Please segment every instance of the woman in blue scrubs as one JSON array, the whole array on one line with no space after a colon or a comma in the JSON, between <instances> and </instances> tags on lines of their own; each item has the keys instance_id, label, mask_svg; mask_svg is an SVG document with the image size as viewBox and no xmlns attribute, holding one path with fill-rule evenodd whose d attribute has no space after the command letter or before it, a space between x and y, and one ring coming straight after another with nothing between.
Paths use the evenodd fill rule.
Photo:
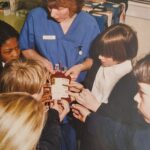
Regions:
<instances>
[{"instance_id":1,"label":"woman in blue scrubs","mask_svg":"<svg viewBox=\"0 0 150 150\"><path fill-rule=\"evenodd\" d=\"M34 59L42 61L45 66L47 67L50 72L53 72L53 65L60 63L64 67L68 68L66 75L71 75L72 79L77 80L81 83L83 81L86 73L85 71L90 68L92 64L92 59L88 58L89 54L89 48L91 43L100 31L98 25L96 21L92 16L85 12L81 11L83 4L83 0L44 0L44 7L39 7L32 10L29 14L27 18L20 34L20 47L24 56L27 58ZM76 150L76 142L75 131L72 126L69 120L65 120L61 126L62 130L62 148L60 149L67 150Z\"/></svg>"},{"instance_id":2,"label":"woman in blue scrubs","mask_svg":"<svg viewBox=\"0 0 150 150\"><path fill-rule=\"evenodd\" d=\"M92 41L97 35L99 33L99 29L98 25L96 21L92 16L85 12L81 11L83 4L83 0L48 0L44 2L44 7L39 7L32 10L29 14L27 18L20 34L20 46L23 53L26 58L29 58L41 60L48 69L53 73L53 68L54 64L60 63L63 67L68 67L67 75L71 75L72 79L76 79L80 82L84 81L83 80L85 75L85 70L89 69L92 63L91 59L88 58L89 52L89 48Z\"/></svg>"}]
</instances>

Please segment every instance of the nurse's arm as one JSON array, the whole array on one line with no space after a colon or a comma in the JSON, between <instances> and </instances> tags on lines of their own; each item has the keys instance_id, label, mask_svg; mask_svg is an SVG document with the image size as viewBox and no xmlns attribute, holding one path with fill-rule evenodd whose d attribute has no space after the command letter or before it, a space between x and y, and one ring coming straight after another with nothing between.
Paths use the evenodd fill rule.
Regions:
<instances>
[{"instance_id":1,"label":"nurse's arm","mask_svg":"<svg viewBox=\"0 0 150 150\"><path fill-rule=\"evenodd\" d=\"M80 64L79 64L81 68L81 71L85 71L90 69L93 63L93 60L90 58L86 58L86 60Z\"/></svg>"},{"instance_id":2,"label":"nurse's arm","mask_svg":"<svg viewBox=\"0 0 150 150\"><path fill-rule=\"evenodd\" d=\"M27 49L27 50L22 51L22 55L23 54L25 58L30 59L38 60L42 62L47 69L52 73L53 73L53 66L51 62L52 61L50 61L47 59L38 54L35 50L31 49Z\"/></svg>"},{"instance_id":3,"label":"nurse's arm","mask_svg":"<svg viewBox=\"0 0 150 150\"><path fill-rule=\"evenodd\" d=\"M79 64L72 66L68 71L67 70L65 74L66 76L70 75L72 79L72 80L76 80L78 77L80 73L80 72L85 71L91 68L92 64L93 64L93 60L91 58L87 58L85 61Z\"/></svg>"}]
</instances>

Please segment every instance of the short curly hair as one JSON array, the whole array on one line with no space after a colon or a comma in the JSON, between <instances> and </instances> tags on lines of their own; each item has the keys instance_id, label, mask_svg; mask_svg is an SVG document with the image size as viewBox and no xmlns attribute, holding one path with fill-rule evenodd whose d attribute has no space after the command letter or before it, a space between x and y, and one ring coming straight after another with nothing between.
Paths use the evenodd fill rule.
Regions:
<instances>
[{"instance_id":1,"label":"short curly hair","mask_svg":"<svg viewBox=\"0 0 150 150\"><path fill-rule=\"evenodd\" d=\"M5 22L1 20L0 21L0 48L8 39L12 38L16 38L18 41L19 37L19 34L12 26Z\"/></svg>"}]
</instances>

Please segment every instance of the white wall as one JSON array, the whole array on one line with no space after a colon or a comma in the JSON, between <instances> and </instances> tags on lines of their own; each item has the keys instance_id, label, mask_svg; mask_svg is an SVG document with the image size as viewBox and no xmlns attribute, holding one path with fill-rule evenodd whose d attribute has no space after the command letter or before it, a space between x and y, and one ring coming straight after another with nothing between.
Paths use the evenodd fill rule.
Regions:
<instances>
[{"instance_id":1,"label":"white wall","mask_svg":"<svg viewBox=\"0 0 150 150\"><path fill-rule=\"evenodd\" d=\"M137 32L139 43L139 49L138 56L137 58L141 57L147 53L150 52L150 5L146 5L132 2L129 1L129 7L127 12L126 23L127 24L131 25Z\"/></svg>"}]
</instances>

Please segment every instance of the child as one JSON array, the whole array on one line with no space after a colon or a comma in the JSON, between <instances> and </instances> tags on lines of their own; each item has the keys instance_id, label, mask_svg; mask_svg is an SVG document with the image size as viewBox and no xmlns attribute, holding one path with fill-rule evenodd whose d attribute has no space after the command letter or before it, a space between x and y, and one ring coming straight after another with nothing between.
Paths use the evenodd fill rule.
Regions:
<instances>
[{"instance_id":1,"label":"child","mask_svg":"<svg viewBox=\"0 0 150 150\"><path fill-rule=\"evenodd\" d=\"M27 92L29 93L38 100L40 100L42 96L43 92L43 85L45 84L48 77L48 73L46 69L42 65L39 61L29 60L23 60L25 61L19 60L13 60L9 62L5 65L5 66L0 77L0 91L3 92ZM11 73L11 77L10 75Z\"/></svg>"},{"instance_id":2,"label":"child","mask_svg":"<svg viewBox=\"0 0 150 150\"><path fill-rule=\"evenodd\" d=\"M0 68L1 66L0 72L3 67L5 63L13 59L16 59L20 58L20 52L18 40L19 36L18 32L11 26L8 24L0 20Z\"/></svg>"},{"instance_id":3,"label":"child","mask_svg":"<svg viewBox=\"0 0 150 150\"><path fill-rule=\"evenodd\" d=\"M86 89L81 91L80 95L77 95L77 101L92 111L98 111L101 115L108 116L116 120L127 121L130 119L132 120L132 116L128 116L127 111L131 111L130 113L132 114L132 108L134 105L133 98L137 91L137 84L135 79L132 73L132 59L136 56L138 48L138 42L137 37L135 32L132 28L127 25L123 24L116 24L118 25L113 25L106 30L96 38L91 47L91 57L93 60L93 64L91 68L88 73L84 82L85 86L92 92L90 92Z\"/></svg>"},{"instance_id":4,"label":"child","mask_svg":"<svg viewBox=\"0 0 150 150\"><path fill-rule=\"evenodd\" d=\"M138 61L134 69L134 73L137 79L139 87L139 91L138 92L134 98L137 103L138 103L137 107L139 111L139 112L143 117L144 118L143 122L139 125L135 124L137 125L133 127L133 131L134 129L135 131L132 142L133 144L132 150L149 150L150 146L150 54L149 54L145 56L145 57Z\"/></svg>"},{"instance_id":5,"label":"child","mask_svg":"<svg viewBox=\"0 0 150 150\"><path fill-rule=\"evenodd\" d=\"M149 104L150 105L149 101L150 97L149 98L150 90L149 92L150 88L150 54L147 55L143 58L137 62L136 67L134 69L134 73L137 79L139 87L139 90L134 99L136 100L138 104L138 108L141 113L142 113L144 117L146 122L149 123L150 123L150 111L149 106L150 108Z\"/></svg>"},{"instance_id":6,"label":"child","mask_svg":"<svg viewBox=\"0 0 150 150\"><path fill-rule=\"evenodd\" d=\"M37 143L39 139L45 122L45 118L47 114L44 112L44 108L42 104L35 100L33 97L26 93L16 92L12 92L14 93L0 94L0 145L0 149L3 150L30 150L35 149Z\"/></svg>"},{"instance_id":7,"label":"child","mask_svg":"<svg viewBox=\"0 0 150 150\"><path fill-rule=\"evenodd\" d=\"M138 92L135 96L134 98L137 103L138 103L137 107L141 116L138 121L137 123L137 117L133 118L133 121L128 124L124 124L111 120L108 119L110 118L105 118L101 116L97 117L96 116L96 115L91 116L90 119L97 119L97 121L93 121L90 126L93 126L93 128L99 126L99 131L96 131L99 133L93 134L95 138L91 138L92 141L88 141L91 145L93 150L102 147L105 149L109 146L108 150L114 149L115 145L115 149L126 150L149 150L150 146L150 53L143 58L137 62L136 66L134 68L134 74L138 82L139 88ZM86 117L91 113L81 105L76 105L72 108L77 108L73 110L75 114L76 117L82 121L85 122L85 124L84 128L86 128L86 122L88 121L89 117ZM95 140L98 134L102 137L105 135L106 140L104 142L103 138L100 139L102 140L98 140L99 144L98 144L96 140ZM101 145L99 147L97 146L96 148L96 145ZM93 147L93 143L97 143L94 145ZM104 132L107 130L109 132ZM110 138L113 137L112 139Z\"/></svg>"},{"instance_id":8,"label":"child","mask_svg":"<svg viewBox=\"0 0 150 150\"><path fill-rule=\"evenodd\" d=\"M41 62L33 60L27 60L23 61L19 60L14 60L12 61L7 63L4 68L1 74L0 79L0 88L1 92L26 92L30 93L33 97L39 100L42 98L43 92L43 87L47 80L49 75L49 73L46 68L45 69L41 63ZM60 122L65 116L69 111L69 107L68 103L64 100L63 99L60 103L64 109L60 112L59 109L59 108L56 102L53 103L55 104L51 107L53 108L48 111L48 118L46 124L42 133L41 139L38 145L38 149L42 149L43 150L43 144L45 148L47 147L50 149L59 149L60 147L60 128L59 124ZM57 115L59 111L61 116Z\"/></svg>"},{"instance_id":9,"label":"child","mask_svg":"<svg viewBox=\"0 0 150 150\"><path fill-rule=\"evenodd\" d=\"M119 143L122 143L124 148L128 146L122 140L122 135L119 131L120 127L122 128L126 125L132 123L134 118L139 118L135 108L136 104L133 99L137 91L137 83L132 73L132 64L131 60L136 56L138 48L138 42L136 34L134 30L130 26L123 24L116 24L118 25L113 25L107 29L95 39L91 47L91 53L90 55L93 59L93 65L89 71L85 80L85 86L91 90L83 89L80 94L76 94L72 93L72 96L75 96L78 103L82 105L73 105L73 109L74 115L77 118L84 117L80 119L83 119L85 122L85 130L83 133L81 144L81 149L106 149L117 149L121 149ZM115 135L117 135L117 139L121 140L118 142L115 141ZM111 139L113 143L108 143L107 138ZM87 111L82 110L81 106L85 106L82 108ZM86 113L86 118L84 115L82 113ZM96 113L91 113L91 111L94 112ZM110 136L110 132L112 133ZM89 110L85 109L88 108Z\"/></svg>"}]
</instances>

